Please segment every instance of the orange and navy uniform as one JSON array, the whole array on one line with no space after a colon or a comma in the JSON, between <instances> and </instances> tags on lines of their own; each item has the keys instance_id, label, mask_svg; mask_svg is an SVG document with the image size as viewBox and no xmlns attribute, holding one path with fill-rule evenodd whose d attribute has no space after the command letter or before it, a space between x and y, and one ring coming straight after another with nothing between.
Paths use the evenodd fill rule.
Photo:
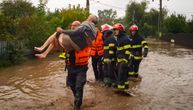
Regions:
<instances>
[{"instance_id":1,"label":"orange and navy uniform","mask_svg":"<svg viewBox=\"0 0 193 110\"><path fill-rule=\"evenodd\" d=\"M75 51L68 51L64 50L66 51L59 56L59 57L65 59L67 64L67 65L72 66L81 66L88 65L89 58L90 48L91 47L87 47L82 50L78 51L73 50Z\"/></svg>"}]
</instances>

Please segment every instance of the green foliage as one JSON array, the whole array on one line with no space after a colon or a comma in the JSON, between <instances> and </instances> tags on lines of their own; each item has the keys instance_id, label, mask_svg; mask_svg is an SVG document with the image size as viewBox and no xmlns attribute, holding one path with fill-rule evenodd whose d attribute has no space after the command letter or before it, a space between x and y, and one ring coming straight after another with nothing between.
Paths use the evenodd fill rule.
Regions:
<instances>
[{"instance_id":1,"label":"green foliage","mask_svg":"<svg viewBox=\"0 0 193 110\"><path fill-rule=\"evenodd\" d=\"M145 1L140 3L134 2L130 2L127 6L125 19L127 24L128 23L130 25L134 24L141 25L142 25L141 22L142 24L143 17L145 13L145 11L147 7L147 3Z\"/></svg>"},{"instance_id":2,"label":"green foliage","mask_svg":"<svg viewBox=\"0 0 193 110\"><path fill-rule=\"evenodd\" d=\"M30 3L25 0L5 0L0 4L0 8L2 12L5 16L8 16L12 18L13 19L15 19L19 17L19 18L25 16L29 16L33 14L35 10L35 7L32 6L32 3Z\"/></svg>"},{"instance_id":3,"label":"green foliage","mask_svg":"<svg viewBox=\"0 0 193 110\"><path fill-rule=\"evenodd\" d=\"M39 5L36 7L32 6L32 4L26 0L4 0L0 5L0 29L1 27L0 34L0 40L9 42L7 47L6 48L7 51L1 56L0 63L0 67L19 63L24 58L24 54L31 54L25 52L30 52L32 53L34 46L38 46L42 45L44 41L48 38L48 36L54 33L56 29L56 27L60 26L64 27L68 29L69 24L73 22L75 20L83 21L87 18L89 14L87 10L78 7L71 9L56 10L55 12L46 12L45 8L47 1L48 0L39 0Z\"/></svg>"},{"instance_id":4,"label":"green foliage","mask_svg":"<svg viewBox=\"0 0 193 110\"><path fill-rule=\"evenodd\" d=\"M175 15L173 14L165 20L165 23L164 23L169 33L182 33L186 32L187 26L186 19L187 18L182 15Z\"/></svg>"},{"instance_id":5,"label":"green foliage","mask_svg":"<svg viewBox=\"0 0 193 110\"><path fill-rule=\"evenodd\" d=\"M26 17L22 18L19 24L17 34L18 38L20 35L20 39L23 39L27 42L25 42L28 49L33 50L34 45L35 46L38 46L42 44L51 33L50 30L51 30L50 28L51 26L45 21L44 17L40 17L36 15L34 15L30 17Z\"/></svg>"},{"instance_id":6,"label":"green foliage","mask_svg":"<svg viewBox=\"0 0 193 110\"><path fill-rule=\"evenodd\" d=\"M151 35L153 32L153 26L150 25L146 23L145 22L142 28L142 31L144 35Z\"/></svg>"},{"instance_id":7,"label":"green foliage","mask_svg":"<svg viewBox=\"0 0 193 110\"><path fill-rule=\"evenodd\" d=\"M193 17L192 15L192 20L188 21L187 26L188 26L187 31L189 33L193 33Z\"/></svg>"},{"instance_id":8,"label":"green foliage","mask_svg":"<svg viewBox=\"0 0 193 110\"><path fill-rule=\"evenodd\" d=\"M117 22L116 18L117 20L117 12L112 10L113 9L105 10L107 9L103 10L98 10L99 24L99 26L105 24L107 24L112 25L116 23Z\"/></svg>"},{"instance_id":9,"label":"green foliage","mask_svg":"<svg viewBox=\"0 0 193 110\"><path fill-rule=\"evenodd\" d=\"M76 20L82 21L86 20L87 16L88 18L89 12L85 9L81 8L77 7L78 8L68 9L63 9L61 12L62 28L63 26L66 30L68 28L69 24Z\"/></svg>"}]
</instances>

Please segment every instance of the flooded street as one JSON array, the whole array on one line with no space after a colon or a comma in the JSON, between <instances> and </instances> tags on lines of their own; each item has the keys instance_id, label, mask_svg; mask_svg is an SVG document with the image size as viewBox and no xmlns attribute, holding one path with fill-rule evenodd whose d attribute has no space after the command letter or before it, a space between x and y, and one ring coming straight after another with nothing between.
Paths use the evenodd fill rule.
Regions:
<instances>
[{"instance_id":1,"label":"flooded street","mask_svg":"<svg viewBox=\"0 0 193 110\"><path fill-rule=\"evenodd\" d=\"M103 87L101 83L94 82L94 78L92 68L88 68L87 77L88 82L85 86L84 93L83 110L192 110L193 104L193 50L163 42L151 42L149 48L150 46L148 57L143 60L140 66L139 74L142 76L142 81L137 84L132 90L136 96L122 96L114 93L112 89L110 88ZM50 56L49 58L41 60L30 60L21 65L16 66L0 70L0 110L71 110L73 106L73 97L70 89L66 87L66 72L64 72L64 62L56 57Z\"/></svg>"}]
</instances>

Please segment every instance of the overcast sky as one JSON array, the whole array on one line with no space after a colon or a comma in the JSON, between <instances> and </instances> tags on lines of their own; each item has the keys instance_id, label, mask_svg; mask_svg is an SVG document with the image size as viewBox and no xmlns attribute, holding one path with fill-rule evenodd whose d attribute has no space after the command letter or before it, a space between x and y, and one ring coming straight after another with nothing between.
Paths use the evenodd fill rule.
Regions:
<instances>
[{"instance_id":1,"label":"overcast sky","mask_svg":"<svg viewBox=\"0 0 193 110\"><path fill-rule=\"evenodd\" d=\"M109 9L113 8L112 9L117 11L119 17L123 17L125 14L126 5L131 1L135 1L139 2L143 0L90 0L90 12L94 14L97 14L98 10ZM192 18L193 12L193 0L163 0L163 7L166 7L171 15L171 13L181 14L184 14L188 19ZM48 8L52 11L53 11L57 8L67 8L69 4L75 5L80 4L81 7L85 7L86 5L86 0L48 0L47 7ZM154 2L151 1L153 0L147 0L145 1L149 1L149 9L153 7L157 9L159 8L159 0L154 0ZM39 0L28 0L31 1L36 7L37 5Z\"/></svg>"}]
</instances>

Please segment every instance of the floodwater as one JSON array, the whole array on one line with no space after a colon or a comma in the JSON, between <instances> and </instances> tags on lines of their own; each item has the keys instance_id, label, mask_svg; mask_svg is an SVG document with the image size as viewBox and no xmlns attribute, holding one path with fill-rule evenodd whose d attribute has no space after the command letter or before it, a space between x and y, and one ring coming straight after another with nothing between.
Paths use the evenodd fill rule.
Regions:
<instances>
[{"instance_id":1,"label":"floodwater","mask_svg":"<svg viewBox=\"0 0 193 110\"><path fill-rule=\"evenodd\" d=\"M150 42L150 48L149 52L148 57L143 60L140 66L139 74L142 76L142 81L137 83L136 85L132 87L133 96L124 96L116 93L110 88L105 87L99 82L95 82L91 66L87 73L87 83L84 90L83 110L192 110L193 104L193 50L171 44L164 42ZM24 64L0 70L0 110L72 110L73 106L73 98L72 94L70 90L66 85L66 77L67 73L64 70L64 61L60 60L55 56L50 56L46 59L40 60L37 59L28 61Z\"/></svg>"}]
</instances>

